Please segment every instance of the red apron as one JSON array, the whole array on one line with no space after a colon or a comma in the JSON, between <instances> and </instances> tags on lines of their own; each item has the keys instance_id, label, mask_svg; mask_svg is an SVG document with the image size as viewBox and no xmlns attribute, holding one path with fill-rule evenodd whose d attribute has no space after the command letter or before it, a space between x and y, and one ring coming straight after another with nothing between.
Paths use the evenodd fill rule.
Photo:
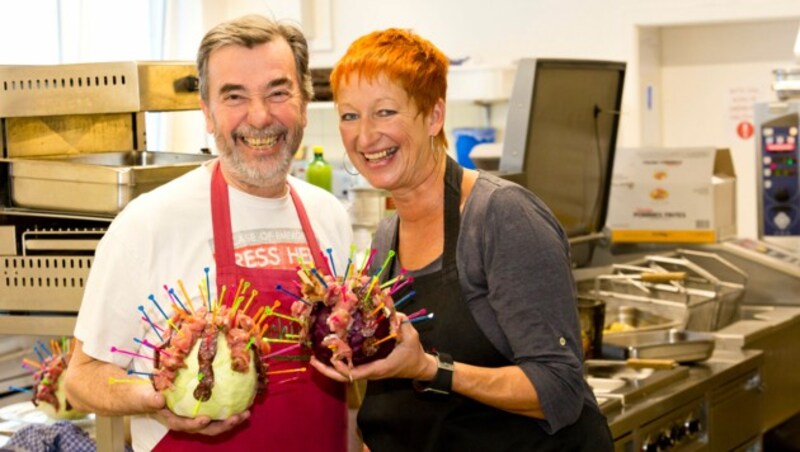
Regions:
<instances>
[{"instance_id":1,"label":"red apron","mask_svg":"<svg viewBox=\"0 0 800 452\"><path fill-rule=\"evenodd\" d=\"M257 397L248 420L233 430L217 436L210 436L171 431L158 443L155 450L171 451L236 450L271 450L284 452L305 451L345 452L347 448L347 413L345 399L345 386L320 374L307 363L310 350L304 348L268 359L269 371L307 367L305 372L270 375L265 395ZM282 304L276 311L290 315L290 306L294 300L276 289L278 283L286 288L294 288L293 281L298 279L295 271L285 270L246 268L235 265L228 188L217 163L212 175L211 201L218 293L222 285L235 292L241 278L251 283L251 287L260 293L253 302L256 308L271 304L278 298ZM327 262L320 258L320 249L299 196L289 185L291 197L316 266L327 271ZM296 330L296 325L276 317L270 317L275 320L266 336L274 338ZM274 344L272 352L293 344ZM247 310L251 314L257 310L251 307Z\"/></svg>"}]
</instances>

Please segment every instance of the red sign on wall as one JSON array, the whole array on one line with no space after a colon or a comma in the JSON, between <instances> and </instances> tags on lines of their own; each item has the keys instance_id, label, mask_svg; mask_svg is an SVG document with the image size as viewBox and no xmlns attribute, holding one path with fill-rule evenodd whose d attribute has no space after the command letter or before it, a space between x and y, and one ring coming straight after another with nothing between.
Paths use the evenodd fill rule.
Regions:
<instances>
[{"instance_id":1,"label":"red sign on wall","mask_svg":"<svg viewBox=\"0 0 800 452\"><path fill-rule=\"evenodd\" d=\"M738 123L736 129L737 135L741 138L746 140L752 137L754 130L753 125L748 121L742 121Z\"/></svg>"}]
</instances>

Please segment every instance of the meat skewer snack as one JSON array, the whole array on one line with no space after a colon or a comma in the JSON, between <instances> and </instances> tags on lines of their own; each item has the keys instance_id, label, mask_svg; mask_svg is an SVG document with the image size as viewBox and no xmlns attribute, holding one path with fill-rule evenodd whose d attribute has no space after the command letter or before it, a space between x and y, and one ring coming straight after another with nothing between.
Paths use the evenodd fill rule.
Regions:
<instances>
[{"instance_id":1,"label":"meat skewer snack","mask_svg":"<svg viewBox=\"0 0 800 452\"><path fill-rule=\"evenodd\" d=\"M344 276L328 275L323 275L315 268L309 269L303 266L298 270L300 295L291 294L297 299L292 306L293 315L305 320L300 335L300 340L309 343L316 358L324 363L342 360L349 366L356 366L386 357L393 350L398 339L399 321L392 296L392 287L383 288L378 283L381 271L372 276L362 274L364 268L369 268L369 260L364 264L361 271L355 272L350 258ZM390 252L381 269L385 268L394 253Z\"/></svg>"},{"instance_id":2,"label":"meat skewer snack","mask_svg":"<svg viewBox=\"0 0 800 452\"><path fill-rule=\"evenodd\" d=\"M177 415L192 418L203 415L215 420L221 420L246 410L252 405L257 395L266 392L268 366L265 361L270 349L268 341L262 340L258 323L246 312L258 292L252 290L248 302L239 310L249 283L240 280L240 285L229 305L224 302L225 286L218 299L212 299L201 285L202 305L195 308L180 281L186 303L182 303L174 290L167 289L174 313L170 318L151 294L150 299L164 317L167 325L163 328L156 325L141 305L139 309L162 342L159 346L144 340L135 341L153 349L153 372L149 375L154 388L164 394L167 408ZM121 351L112 347L114 351L150 358L134 353Z\"/></svg>"},{"instance_id":3,"label":"meat skewer snack","mask_svg":"<svg viewBox=\"0 0 800 452\"><path fill-rule=\"evenodd\" d=\"M74 420L86 417L87 413L75 410L71 406L66 397L64 386L63 377L72 354L71 341L64 339L60 345L57 341L51 341L50 351L44 345L40 346L46 353L42 353L35 349L42 359L40 365L24 359L23 363L37 368L33 375L34 382L33 391L33 403L50 418L57 420Z\"/></svg>"}]
</instances>

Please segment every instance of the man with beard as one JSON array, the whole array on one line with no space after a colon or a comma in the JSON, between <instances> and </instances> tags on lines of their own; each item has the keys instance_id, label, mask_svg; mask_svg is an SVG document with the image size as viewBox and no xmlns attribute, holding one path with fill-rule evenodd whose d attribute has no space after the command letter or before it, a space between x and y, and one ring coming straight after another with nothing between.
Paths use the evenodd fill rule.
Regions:
<instances>
[{"instance_id":1,"label":"man with beard","mask_svg":"<svg viewBox=\"0 0 800 452\"><path fill-rule=\"evenodd\" d=\"M277 288L292 286L298 262L327 269L326 249L336 268L345 268L344 254L353 238L345 208L329 193L287 175L303 136L307 105L313 96L306 40L297 28L258 16L247 16L217 25L204 36L197 55L201 102L208 132L214 135L220 157L132 201L114 220L98 246L75 329L76 347L67 376L67 393L74 408L110 416L133 415L131 427L134 450L217 450L346 451L347 425L344 386L322 377L301 361L309 359L303 348L280 355L287 371L308 367L307 371L271 376L265 395L258 396L251 409L223 420L211 420L208 416L178 417L165 408L165 398L149 384L110 383L152 373L152 360L110 351L115 347L152 357L154 351L141 345L162 343L157 329L140 320L142 305L151 320L167 323L148 298L155 293L167 311L171 300L162 287L186 281L187 297L203 304L202 281L211 287L209 298L229 290L228 300L242 280L260 293L247 312L251 314L280 300L277 311L287 314L293 300ZM268 326L267 331L285 337L287 323Z\"/></svg>"}]
</instances>

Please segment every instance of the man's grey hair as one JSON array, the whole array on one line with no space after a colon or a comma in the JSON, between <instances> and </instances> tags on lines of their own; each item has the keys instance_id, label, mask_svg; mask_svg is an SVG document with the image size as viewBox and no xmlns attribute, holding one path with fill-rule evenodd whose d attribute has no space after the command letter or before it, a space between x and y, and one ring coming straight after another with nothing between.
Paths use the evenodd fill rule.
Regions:
<instances>
[{"instance_id":1,"label":"man's grey hair","mask_svg":"<svg viewBox=\"0 0 800 452\"><path fill-rule=\"evenodd\" d=\"M289 45L294 56L300 91L304 100L308 103L313 97L313 88L312 79L309 67L309 57L307 41L301 30L292 24L276 21L260 15L247 15L242 17L221 23L208 31L202 40L197 55L197 64L200 94L203 101L208 102L208 60L213 51L229 45L235 45L249 48L281 38L285 39Z\"/></svg>"}]
</instances>

